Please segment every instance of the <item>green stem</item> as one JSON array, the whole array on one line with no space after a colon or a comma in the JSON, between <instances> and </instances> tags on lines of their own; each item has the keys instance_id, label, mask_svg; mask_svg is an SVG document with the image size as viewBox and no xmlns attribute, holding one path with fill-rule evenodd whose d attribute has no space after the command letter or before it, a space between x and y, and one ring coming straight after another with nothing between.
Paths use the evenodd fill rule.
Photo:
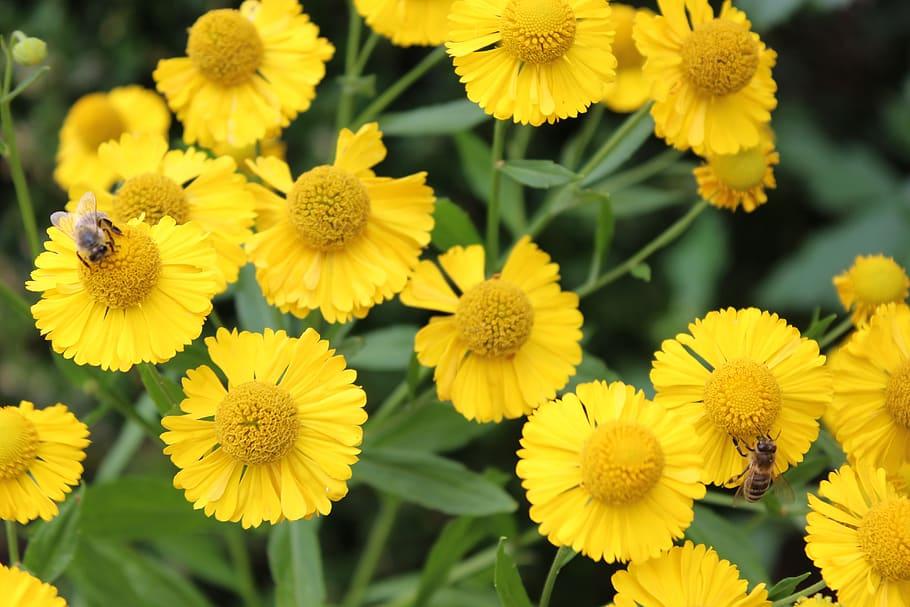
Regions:
<instances>
[{"instance_id":1,"label":"green stem","mask_svg":"<svg viewBox=\"0 0 910 607\"><path fill-rule=\"evenodd\" d=\"M234 571L237 576L238 594L242 597L245 607L260 607L262 603L256 589L252 566L243 533L239 528L229 527L225 535L228 550Z\"/></svg>"},{"instance_id":2,"label":"green stem","mask_svg":"<svg viewBox=\"0 0 910 607\"><path fill-rule=\"evenodd\" d=\"M213 307L209 315L209 318L214 326L217 328L224 328L225 326L222 320L214 307Z\"/></svg>"},{"instance_id":3,"label":"green stem","mask_svg":"<svg viewBox=\"0 0 910 607\"><path fill-rule=\"evenodd\" d=\"M409 394L409 389L408 382L406 379L399 383L389 396L380 404L375 413L370 416L368 423L372 426L376 426L389 417L403 404L405 403ZM421 366L418 373L417 386L430 374L430 368ZM421 400L427 393L425 392L417 396L415 400ZM432 392L434 388L430 388L427 392Z\"/></svg>"},{"instance_id":4,"label":"green stem","mask_svg":"<svg viewBox=\"0 0 910 607\"><path fill-rule=\"evenodd\" d=\"M503 158L505 140L505 134L509 123L503 120L497 120L495 124L491 154L491 180L490 195L487 210L486 235L486 257L488 266L494 266L498 263L499 251L500 212L501 166Z\"/></svg>"},{"instance_id":5,"label":"green stem","mask_svg":"<svg viewBox=\"0 0 910 607\"><path fill-rule=\"evenodd\" d=\"M620 190L642 182L660 173L677 162L682 156L681 152L672 148L664 151L652 158L630 169L613 175L603 182L598 183L598 189L602 188L612 194Z\"/></svg>"},{"instance_id":6,"label":"green stem","mask_svg":"<svg viewBox=\"0 0 910 607\"><path fill-rule=\"evenodd\" d=\"M579 297L585 297L625 275L635 267L680 236L685 231L698 215L702 213L709 204L705 201L699 201L683 217L678 220L657 237L625 261L593 281L588 281L577 290Z\"/></svg>"},{"instance_id":7,"label":"green stem","mask_svg":"<svg viewBox=\"0 0 910 607\"><path fill-rule=\"evenodd\" d=\"M342 603L342 607L359 607L362 603L367 588L374 574L380 558L393 527L400 507L398 499L390 496L382 495L380 510L374 522L369 534L366 545L355 570L350 587Z\"/></svg>"},{"instance_id":8,"label":"green stem","mask_svg":"<svg viewBox=\"0 0 910 607\"><path fill-rule=\"evenodd\" d=\"M361 74L367 63L380 37L375 31L372 31L360 51L355 64L355 71L357 74Z\"/></svg>"},{"instance_id":9,"label":"green stem","mask_svg":"<svg viewBox=\"0 0 910 607\"><path fill-rule=\"evenodd\" d=\"M10 561L10 565L13 566L19 563L20 559L16 526L16 522L9 520L5 520L5 529L7 541L8 553Z\"/></svg>"},{"instance_id":10,"label":"green stem","mask_svg":"<svg viewBox=\"0 0 910 607\"><path fill-rule=\"evenodd\" d=\"M585 163L578 173L582 181L589 176L592 171L597 168L606 157L615 150L627 135L631 131L648 115L653 102L649 102L633 114L628 117L612 135L608 138L587 163Z\"/></svg>"},{"instance_id":11,"label":"green stem","mask_svg":"<svg viewBox=\"0 0 910 607\"><path fill-rule=\"evenodd\" d=\"M765 513L766 509L760 504L743 501L734 503L733 496L724 493L708 490L705 495L700 501L707 504L717 505L722 507L739 509Z\"/></svg>"},{"instance_id":12,"label":"green stem","mask_svg":"<svg viewBox=\"0 0 910 607\"><path fill-rule=\"evenodd\" d=\"M374 100L353 122L354 126L358 127L372 120L409 88L414 83L439 62L445 58L446 54L445 47L440 46L427 55L424 59L392 85L386 89L384 93Z\"/></svg>"},{"instance_id":13,"label":"green stem","mask_svg":"<svg viewBox=\"0 0 910 607\"><path fill-rule=\"evenodd\" d=\"M589 114L584 121L571 155L567 160L567 164L568 168L573 169L577 167L580 160L584 157L584 153L594 136L600 124L605 113L605 106L601 103L596 103Z\"/></svg>"},{"instance_id":14,"label":"green stem","mask_svg":"<svg viewBox=\"0 0 910 607\"><path fill-rule=\"evenodd\" d=\"M27 319L31 319L31 310L30 305L26 299L24 298L5 283L0 280L0 298L6 301L11 309L21 314Z\"/></svg>"},{"instance_id":15,"label":"green stem","mask_svg":"<svg viewBox=\"0 0 910 607\"><path fill-rule=\"evenodd\" d=\"M348 1L348 7L349 15L348 34L346 46L345 65L345 71L342 82L342 91L336 118L336 128L340 129L349 125L353 113L354 95L353 82L359 74L356 70L358 52L361 36L362 20L354 5L353 1Z\"/></svg>"},{"instance_id":16,"label":"green stem","mask_svg":"<svg viewBox=\"0 0 910 607\"><path fill-rule=\"evenodd\" d=\"M158 440L162 429L157 425L141 416L132 404L123 399L112 390L99 383L99 393L103 396L106 403L123 415L126 419L135 423L151 438L156 441Z\"/></svg>"},{"instance_id":17,"label":"green stem","mask_svg":"<svg viewBox=\"0 0 910 607\"><path fill-rule=\"evenodd\" d=\"M819 349L823 349L830 345L848 331L854 327L851 316L848 314L841 322L829 331L818 340Z\"/></svg>"},{"instance_id":18,"label":"green stem","mask_svg":"<svg viewBox=\"0 0 910 607\"><path fill-rule=\"evenodd\" d=\"M542 592L539 604L539 607L548 607L558 574L561 569L570 559L574 557L575 553L571 548L561 546L555 555L547 576Z\"/></svg>"},{"instance_id":19,"label":"green stem","mask_svg":"<svg viewBox=\"0 0 910 607\"><path fill-rule=\"evenodd\" d=\"M822 580L815 584L788 596L782 598L773 602L772 607L791 607L795 601L800 598L809 596L822 590L827 587L826 581Z\"/></svg>"}]
</instances>

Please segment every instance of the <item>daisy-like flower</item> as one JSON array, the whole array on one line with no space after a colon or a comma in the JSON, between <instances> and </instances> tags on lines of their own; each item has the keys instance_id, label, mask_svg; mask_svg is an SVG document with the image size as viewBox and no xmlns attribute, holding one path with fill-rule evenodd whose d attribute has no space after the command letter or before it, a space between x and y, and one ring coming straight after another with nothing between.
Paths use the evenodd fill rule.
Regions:
<instances>
[{"instance_id":1,"label":"daisy-like flower","mask_svg":"<svg viewBox=\"0 0 910 607\"><path fill-rule=\"evenodd\" d=\"M900 495L886 479L886 471L861 462L855 466L845 465L820 484L818 495L808 494L810 511L807 517L806 553L820 570L827 585L836 591L839 603L845 607L863 607L872 606L907 607L910 603L910 499Z\"/></svg>"},{"instance_id":2,"label":"daisy-like flower","mask_svg":"<svg viewBox=\"0 0 910 607\"><path fill-rule=\"evenodd\" d=\"M831 378L816 341L801 337L798 330L776 315L753 308L737 310L731 308L713 312L689 325L689 331L664 342L653 363L651 379L656 391L655 402L682 415L685 425L700 437L705 460L703 481L723 485L746 469L749 460L740 454L734 441L738 441L742 450L753 447L759 436L771 436L777 443L776 472L781 473L801 460L820 431L818 421L832 397Z\"/></svg>"},{"instance_id":3,"label":"daisy-like flower","mask_svg":"<svg viewBox=\"0 0 910 607\"><path fill-rule=\"evenodd\" d=\"M246 160L254 160L258 157L274 157L280 160L284 161L286 157L286 145L281 138L281 133L277 132L273 135L269 135L264 139L241 147L237 147L222 143L213 144L211 149L217 156L228 156L234 159L238 166L238 170L247 175L253 174L246 165Z\"/></svg>"},{"instance_id":4,"label":"daisy-like flower","mask_svg":"<svg viewBox=\"0 0 910 607\"><path fill-rule=\"evenodd\" d=\"M632 562L627 569L613 573L612 583L617 592L614 601L615 607L688 607L694 605L704 605L714 607L771 607L765 584L757 584L750 593L748 581L740 578L738 567L721 558L712 548L688 541L682 546L675 546L659 557L642 562Z\"/></svg>"},{"instance_id":5,"label":"daisy-like flower","mask_svg":"<svg viewBox=\"0 0 910 607\"><path fill-rule=\"evenodd\" d=\"M93 93L83 96L71 107L64 120L60 133L60 142L57 154L54 180L66 190L78 184L84 184L93 189L108 189L117 179L112 169L99 158L97 152L100 145L105 142L119 139L124 133L141 134L145 132L166 137L170 124L170 114L163 99L155 93L138 86L128 86L113 89L108 93Z\"/></svg>"},{"instance_id":6,"label":"daisy-like flower","mask_svg":"<svg viewBox=\"0 0 910 607\"><path fill-rule=\"evenodd\" d=\"M773 167L779 163L779 155L770 141L764 141L758 146L742 150L733 154L710 154L705 159L705 163L694 169L693 173L696 179L699 195L717 208L735 211L741 206L745 212L750 213L767 202L766 189L774 189L776 185Z\"/></svg>"},{"instance_id":7,"label":"daisy-like flower","mask_svg":"<svg viewBox=\"0 0 910 607\"><path fill-rule=\"evenodd\" d=\"M26 572L15 567L11 568L0 564L0 586L3 590L2 606L7 607L66 607L67 603L63 598L58 596L57 589L52 585L45 583Z\"/></svg>"},{"instance_id":8,"label":"daisy-like flower","mask_svg":"<svg viewBox=\"0 0 910 607\"><path fill-rule=\"evenodd\" d=\"M653 557L672 546L674 539L680 538L694 519L693 500L705 497L705 486L700 482L701 468L700 442L681 418L646 399L642 392L620 382L593 382L579 385L574 393L541 405L524 425L516 470L531 504L529 517L540 525L540 531L556 546L569 546L594 560L615 561L638 561Z\"/></svg>"},{"instance_id":9,"label":"daisy-like flower","mask_svg":"<svg viewBox=\"0 0 910 607\"><path fill-rule=\"evenodd\" d=\"M884 304L904 302L910 293L910 279L904 269L890 257L878 255L857 256L850 268L834 278L833 282L841 302L846 310L852 313L853 322L857 327L866 324L877 309Z\"/></svg>"},{"instance_id":10,"label":"daisy-like flower","mask_svg":"<svg viewBox=\"0 0 910 607\"><path fill-rule=\"evenodd\" d=\"M434 368L438 398L450 401L466 419L484 422L521 417L551 398L567 383L581 359L582 316L578 309L578 295L559 288L559 266L525 236L514 247L502 271L488 278L484 275L485 251L480 245L453 248L438 257L438 262L460 293L456 294L435 263L422 260L400 297L404 305L444 312L451 315L434 317L416 334L415 347L419 363Z\"/></svg>"},{"instance_id":11,"label":"daisy-like flower","mask_svg":"<svg viewBox=\"0 0 910 607\"><path fill-rule=\"evenodd\" d=\"M112 170L120 184L114 193L96 189L97 209L108 214L118 225L143 216L145 222L154 225L164 216L171 216L179 225L191 221L208 234L216 255L215 271L219 293L237 279L239 268L246 263L246 254L241 245L251 236L255 216L253 195L246 186L246 179L238 173L234 160L229 157L212 158L206 153L191 147L185 150L168 150L167 140L157 135L134 136L126 134L120 140L103 144L98 151L99 158ZM77 187L72 188L68 210L74 211L85 188Z\"/></svg>"},{"instance_id":12,"label":"daisy-like flower","mask_svg":"<svg viewBox=\"0 0 910 607\"><path fill-rule=\"evenodd\" d=\"M644 73L651 86L651 97L656 101L652 111L656 134L678 149L694 148L702 154L732 154L760 145L762 126L770 121L771 112L776 106L776 86L771 73L777 54L767 47L751 29L751 25L744 13L725 1L719 15L715 16L708 0L659 0L661 16L637 15L634 34L639 51L645 56Z\"/></svg>"},{"instance_id":13,"label":"daisy-like flower","mask_svg":"<svg viewBox=\"0 0 910 607\"><path fill-rule=\"evenodd\" d=\"M818 594L812 597L802 597L796 602L794 607L836 607L840 604L833 602L832 599L821 594Z\"/></svg>"},{"instance_id":14,"label":"daisy-like flower","mask_svg":"<svg viewBox=\"0 0 910 607\"><path fill-rule=\"evenodd\" d=\"M637 13L653 14L649 9L639 9L623 4L611 3L612 17L616 30L612 50L617 60L616 75L615 81L606 85L603 102L612 111L624 113L633 112L642 107L649 97L650 88L644 77L643 70L644 58L637 49L633 36L633 24Z\"/></svg>"},{"instance_id":15,"label":"daisy-like flower","mask_svg":"<svg viewBox=\"0 0 910 607\"><path fill-rule=\"evenodd\" d=\"M225 143L237 147L248 145L285 126L299 113L307 110L315 96L315 89L325 74L325 63L333 57L334 47L325 39L319 37L319 29L302 10L298 0L246 0L239 10L217 9L204 13L190 29L185 57L161 60L153 74L158 90L163 93L184 127L184 139L189 143L199 142L209 148L215 143Z\"/></svg>"},{"instance_id":16,"label":"daisy-like flower","mask_svg":"<svg viewBox=\"0 0 910 607\"><path fill-rule=\"evenodd\" d=\"M445 41L448 27L448 15L454 0L355 0L356 9L364 18L369 26L378 33L390 39L396 45L406 47L414 45L425 46L436 46Z\"/></svg>"},{"instance_id":17,"label":"daisy-like flower","mask_svg":"<svg viewBox=\"0 0 910 607\"><path fill-rule=\"evenodd\" d=\"M832 374L834 378L834 401L830 418L836 436L849 456L896 473L904 463L910 462L910 348L910 308L903 304L887 304L879 309L866 329L855 333L841 349L832 364Z\"/></svg>"},{"instance_id":18,"label":"daisy-like flower","mask_svg":"<svg viewBox=\"0 0 910 607\"><path fill-rule=\"evenodd\" d=\"M425 184L426 172L421 172L401 178L377 177L371 169L387 156L378 125L370 122L355 133L343 128L339 136L334 164L315 167L293 179L288 164L275 158L260 158L248 165L271 189L257 185L251 186L257 197L258 232L246 246L257 271L257 279L267 300L284 311L302 317L317 308L328 322L346 322L353 317L364 318L371 307L392 297L403 289L421 251L430 242L435 202L433 190Z\"/></svg>"},{"instance_id":19,"label":"daisy-like flower","mask_svg":"<svg viewBox=\"0 0 910 607\"><path fill-rule=\"evenodd\" d=\"M446 45L453 59L456 72L466 86L468 98L496 118L535 126L583 114L591 104L602 100L606 83L614 81L616 61L611 49L614 32L607 0L458 0L453 3L449 19L450 25Z\"/></svg>"},{"instance_id":20,"label":"daisy-like flower","mask_svg":"<svg viewBox=\"0 0 910 607\"><path fill-rule=\"evenodd\" d=\"M37 410L31 402L23 401L17 406L0 406L0 519L17 521L23 524L39 517L44 520L51 520L58 512L57 502L61 502L82 477L86 446L90 444L88 427L79 421L64 405L58 404ZM0 583L0 588L6 588L5 584Z\"/></svg>"},{"instance_id":21,"label":"daisy-like flower","mask_svg":"<svg viewBox=\"0 0 910 607\"><path fill-rule=\"evenodd\" d=\"M43 293L41 300L31 308L37 327L57 352L79 364L92 364L106 370L126 371L139 362L165 362L199 336L218 284L215 272L216 258L207 235L193 224L177 225L173 218L166 216L153 227L136 219L117 226L120 233L111 233L114 248L97 262L88 262L79 254L73 235L55 227L49 227L45 250L36 260L36 267L26 285L29 290Z\"/></svg>"},{"instance_id":22,"label":"daisy-like flower","mask_svg":"<svg viewBox=\"0 0 910 607\"><path fill-rule=\"evenodd\" d=\"M188 501L220 521L241 522L244 528L330 513L333 502L345 497L352 466L358 459L365 413L366 394L355 384L356 372L345 368L345 362L313 329L307 329L300 338L290 338L282 331L265 330L264 334L221 330L205 340L211 359L227 379L227 389L211 367L204 365L188 372L182 383L186 398L180 405L183 415L165 417L161 422L168 431L162 434L165 450L179 470L173 484L184 491Z\"/></svg>"}]
</instances>

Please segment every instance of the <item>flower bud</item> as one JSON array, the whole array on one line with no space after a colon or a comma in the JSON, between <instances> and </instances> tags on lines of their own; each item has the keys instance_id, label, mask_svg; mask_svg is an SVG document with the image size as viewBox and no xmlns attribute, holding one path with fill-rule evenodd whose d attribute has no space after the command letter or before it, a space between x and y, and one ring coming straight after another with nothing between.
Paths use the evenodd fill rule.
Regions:
<instances>
[{"instance_id":1,"label":"flower bud","mask_svg":"<svg viewBox=\"0 0 910 607\"><path fill-rule=\"evenodd\" d=\"M15 62L21 65L32 66L42 63L46 57L47 53L47 45L43 40L33 37L25 37L16 41L12 47L12 55Z\"/></svg>"}]
</instances>

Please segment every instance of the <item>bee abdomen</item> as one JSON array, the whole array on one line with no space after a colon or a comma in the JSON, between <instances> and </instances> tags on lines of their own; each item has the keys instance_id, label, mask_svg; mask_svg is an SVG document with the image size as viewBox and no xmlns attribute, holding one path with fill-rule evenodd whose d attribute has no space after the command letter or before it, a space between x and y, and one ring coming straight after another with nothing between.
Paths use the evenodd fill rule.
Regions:
<instances>
[{"instance_id":1,"label":"bee abdomen","mask_svg":"<svg viewBox=\"0 0 910 607\"><path fill-rule=\"evenodd\" d=\"M748 502L756 502L760 500L770 487L771 483L771 477L769 476L756 477L751 478L751 481L744 492Z\"/></svg>"}]
</instances>

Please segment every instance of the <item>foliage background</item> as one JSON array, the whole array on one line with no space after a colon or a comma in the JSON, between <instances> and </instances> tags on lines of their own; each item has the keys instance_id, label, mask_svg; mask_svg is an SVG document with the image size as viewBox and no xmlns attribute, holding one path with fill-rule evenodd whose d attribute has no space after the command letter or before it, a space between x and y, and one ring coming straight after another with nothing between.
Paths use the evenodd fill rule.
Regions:
<instances>
[{"instance_id":1,"label":"foliage background","mask_svg":"<svg viewBox=\"0 0 910 607\"><path fill-rule=\"evenodd\" d=\"M653 350L696 316L716 307L760 305L805 328L813 311L840 312L830 280L858 254L884 252L906 266L910 260L910 35L910 3L900 0L740 0L766 42L780 54L775 74L781 94L773 122L782 159L770 203L752 215L705 212L676 244L652 258L653 278L649 283L627 277L583 301L587 354L581 373L589 379L609 373L651 391L647 376ZM222 530L195 516L169 486L172 469L158 447L133 428L123 432L122 418L110 413L94 425L85 480L134 483L132 493L120 485L97 499L107 501L82 528L102 543L82 543L62 588L68 595L72 581L88 580L109 597L133 590L142 605L175 604L161 588L185 588L172 576L193 576L213 605L231 604L233 579L225 552ZM189 0L180 3L43 1L0 3L0 32L20 29L49 42L51 73L13 104L22 151L41 225L66 199L51 179L59 126L69 105L82 94L132 83L153 87L151 72L159 58L182 54L187 29L202 12L226 3ZM0 319L0 402L70 403L82 417L96 406L97 379L53 360L29 319L3 307ZM386 173L392 176L426 169L437 194L456 201L481 225L491 120L455 136L390 137ZM621 191L610 187L617 218L615 242L606 267L630 254L669 224L695 196L691 158L682 159L659 177ZM341 0L312 0L304 7L337 49L315 103L285 134L291 167L297 172L330 159L347 21ZM427 316L391 302L374 311L355 331L359 336L395 324L395 330L365 340L351 339L344 345L374 407L394 387L407 365L413 331ZM378 503L374 493L361 484L323 522L320 532L328 596L336 600L343 591ZM734 531L756 550L715 544L722 555L737 561L754 582L809 571L798 526L764 521L762 525ZM525 501L513 472L520 423L511 421L495 427L461 428L472 443L453 441L453 456L475 470L494 470L521 505ZM379 577L419 571L447 516L407 505L380 564ZM538 240L562 266L563 286L573 288L585 279L591 246L591 214L579 212L559 217ZM31 265L5 163L0 168L0 280L20 291ZM609 599L611 567L578 558L561 575L554 604L601 605ZM463 89L445 62L394 104L392 112L463 98ZM367 68L378 92L425 56L425 49L398 49L381 40ZM562 159L583 121L578 120L536 130L526 157ZM491 568L467 580L459 594L437 597L436 605L497 604L491 589ZM554 548L541 542L520 553L523 575L534 597L546 573ZM248 308L237 310L229 297L215 303L229 326L255 317L255 293L246 285L239 290ZM252 534L251 557L259 585L270 586L265 527ZM498 517L488 540L530 527L524 504L514 516ZM725 521L701 510L696 521L714 532L746 515L723 510ZM653 138L615 170L621 172L665 149ZM130 401L143 391L135 375L122 375L110 386ZM601 142L622 119L614 116L603 123L593 143ZM199 351L189 351L175 366L195 365ZM539 193L525 192L529 213L537 207ZM84 594L85 606L105 603ZM82 392L64 378L72 372ZM197 604L184 595L176 604ZM132 578L131 568L147 572Z\"/></svg>"}]
</instances>

